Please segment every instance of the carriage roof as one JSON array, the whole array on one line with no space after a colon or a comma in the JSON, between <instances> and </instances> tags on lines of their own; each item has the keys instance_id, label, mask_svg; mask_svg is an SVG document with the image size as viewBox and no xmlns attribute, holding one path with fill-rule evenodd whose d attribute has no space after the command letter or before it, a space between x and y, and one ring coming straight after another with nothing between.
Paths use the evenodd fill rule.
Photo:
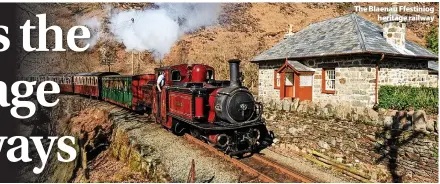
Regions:
<instances>
[{"instance_id":1,"label":"carriage roof","mask_svg":"<svg viewBox=\"0 0 440 184\"><path fill-rule=\"evenodd\" d=\"M92 72L88 73L78 73L74 76L100 76L115 75L119 75L119 73L113 72Z\"/></svg>"},{"instance_id":2,"label":"carriage roof","mask_svg":"<svg viewBox=\"0 0 440 184\"><path fill-rule=\"evenodd\" d=\"M154 74L141 74L137 75L107 75L102 78L131 78L136 79L141 78L145 76L154 76Z\"/></svg>"}]
</instances>

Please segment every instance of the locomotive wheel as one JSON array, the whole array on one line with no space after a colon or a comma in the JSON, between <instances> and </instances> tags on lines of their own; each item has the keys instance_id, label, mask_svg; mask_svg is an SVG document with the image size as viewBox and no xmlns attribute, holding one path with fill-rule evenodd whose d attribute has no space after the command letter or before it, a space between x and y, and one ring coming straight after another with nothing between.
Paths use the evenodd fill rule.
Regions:
<instances>
[{"instance_id":1,"label":"locomotive wheel","mask_svg":"<svg viewBox=\"0 0 440 184\"><path fill-rule=\"evenodd\" d=\"M200 130L194 128L190 128L190 132L193 137L198 138L199 138L200 134Z\"/></svg>"},{"instance_id":2,"label":"locomotive wheel","mask_svg":"<svg viewBox=\"0 0 440 184\"><path fill-rule=\"evenodd\" d=\"M171 129L174 134L179 136L183 136L185 134L186 128L185 128L183 123L182 123L177 120L173 120L172 126Z\"/></svg>"}]
</instances>

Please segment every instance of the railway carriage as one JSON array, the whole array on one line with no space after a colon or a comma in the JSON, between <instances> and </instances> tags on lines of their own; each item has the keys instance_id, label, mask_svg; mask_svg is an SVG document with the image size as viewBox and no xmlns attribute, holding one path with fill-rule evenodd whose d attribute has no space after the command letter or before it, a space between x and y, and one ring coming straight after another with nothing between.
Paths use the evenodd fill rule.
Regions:
<instances>
[{"instance_id":1,"label":"railway carriage","mask_svg":"<svg viewBox=\"0 0 440 184\"><path fill-rule=\"evenodd\" d=\"M61 93L67 93L69 94L74 92L74 85L73 78L74 74L63 74L59 75L59 83Z\"/></svg>"},{"instance_id":2,"label":"railway carriage","mask_svg":"<svg viewBox=\"0 0 440 184\"><path fill-rule=\"evenodd\" d=\"M141 88L143 86L148 82L155 80L155 74L146 74L144 75L138 75L132 76L130 75L126 76L122 75L118 75L104 76L102 79L102 99L109 102L125 107L138 112L142 112L146 111L146 105L144 101L144 94Z\"/></svg>"},{"instance_id":3,"label":"railway carriage","mask_svg":"<svg viewBox=\"0 0 440 184\"><path fill-rule=\"evenodd\" d=\"M74 93L86 96L94 97L100 99L101 97L101 93L100 86L101 88L102 78L103 76L112 75L119 75L118 73L112 72L95 72L91 73L80 73L73 76L74 86Z\"/></svg>"},{"instance_id":4,"label":"railway carriage","mask_svg":"<svg viewBox=\"0 0 440 184\"><path fill-rule=\"evenodd\" d=\"M55 82L59 85L61 94L62 93L66 93L69 94L74 92L74 88L73 77L75 74L71 73L63 74L65 73L60 73L58 74L50 74L48 79Z\"/></svg>"}]
</instances>

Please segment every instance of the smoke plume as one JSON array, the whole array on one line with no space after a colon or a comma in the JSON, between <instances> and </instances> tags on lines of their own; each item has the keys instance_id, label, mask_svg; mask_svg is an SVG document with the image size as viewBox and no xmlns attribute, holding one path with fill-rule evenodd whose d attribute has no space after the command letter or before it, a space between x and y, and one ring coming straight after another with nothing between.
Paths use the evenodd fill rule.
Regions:
<instances>
[{"instance_id":1,"label":"smoke plume","mask_svg":"<svg viewBox=\"0 0 440 184\"><path fill-rule=\"evenodd\" d=\"M208 3L204 4L178 3L157 3L153 8L141 10L132 10L116 12L112 12L109 21L109 25L110 32L114 35L116 40L124 45L127 51L151 51L156 59L160 59L170 52L171 47L174 45L183 34L193 32L205 26L208 26L216 24L221 10L220 4Z\"/></svg>"},{"instance_id":2,"label":"smoke plume","mask_svg":"<svg viewBox=\"0 0 440 184\"><path fill-rule=\"evenodd\" d=\"M85 26L89 28L91 37L88 39L82 40L82 42L90 44L89 49L94 47L101 36L101 23L97 17L92 17L94 18L91 18L83 20L77 20L81 23L80 24ZM81 34L82 36L82 33Z\"/></svg>"}]
</instances>

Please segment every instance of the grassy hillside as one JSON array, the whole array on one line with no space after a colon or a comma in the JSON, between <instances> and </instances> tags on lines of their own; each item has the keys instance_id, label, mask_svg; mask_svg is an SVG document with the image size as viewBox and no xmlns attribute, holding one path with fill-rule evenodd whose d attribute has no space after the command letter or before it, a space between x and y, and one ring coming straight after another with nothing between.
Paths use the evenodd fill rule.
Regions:
<instances>
[{"instance_id":1,"label":"grassy hillside","mask_svg":"<svg viewBox=\"0 0 440 184\"><path fill-rule=\"evenodd\" d=\"M124 46L115 42L101 41L91 50L83 53L66 52L54 53L22 53L22 61L18 67L23 75L28 75L37 69L41 72L68 72L91 71L107 71L108 67L100 63L100 49L104 48L112 53L111 58L116 63L110 67L114 71L130 75L133 67L136 73L147 73L152 72L154 67L181 63L203 63L213 65L217 70L217 79L228 79L228 68L226 61L232 58L238 58L244 60L242 69L245 75L245 84L254 90L258 87L257 66L248 62L252 58L275 44L282 39L290 24L294 25L292 31L297 32L312 23L354 12L353 3L237 3L222 5L223 10L217 25L203 28L193 33L184 35L172 48L170 54L160 61L154 59L148 51L138 53L126 52ZM52 15L48 20L67 29L76 24L76 20L91 17L98 17L104 24L107 13L106 6L98 3L92 4L41 4L33 6L22 5L23 19L34 17L33 13L45 13ZM434 22L409 22L406 38L426 47L426 37L433 26L438 27L438 3L407 3L412 6L426 6L435 7L435 13L436 17ZM121 10L136 9L142 9L153 5L148 3L136 4L129 4L113 3L113 7ZM377 23L377 13L360 13L364 18ZM390 6L390 3L374 3L378 6ZM373 4L357 3L362 6ZM430 13L417 13L421 15Z\"/></svg>"}]
</instances>

